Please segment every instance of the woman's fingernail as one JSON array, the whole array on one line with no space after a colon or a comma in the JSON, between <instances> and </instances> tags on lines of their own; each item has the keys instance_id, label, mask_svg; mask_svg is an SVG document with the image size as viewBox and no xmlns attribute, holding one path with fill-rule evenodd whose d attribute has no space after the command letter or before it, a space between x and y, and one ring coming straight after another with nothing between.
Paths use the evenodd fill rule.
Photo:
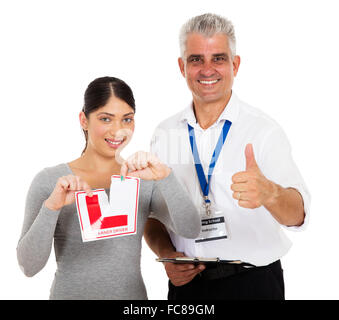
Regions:
<instances>
[{"instance_id":1,"label":"woman's fingernail","mask_svg":"<svg viewBox=\"0 0 339 320\"><path fill-rule=\"evenodd\" d=\"M121 177L121 181L124 181L124 177L122 175Z\"/></svg>"}]
</instances>

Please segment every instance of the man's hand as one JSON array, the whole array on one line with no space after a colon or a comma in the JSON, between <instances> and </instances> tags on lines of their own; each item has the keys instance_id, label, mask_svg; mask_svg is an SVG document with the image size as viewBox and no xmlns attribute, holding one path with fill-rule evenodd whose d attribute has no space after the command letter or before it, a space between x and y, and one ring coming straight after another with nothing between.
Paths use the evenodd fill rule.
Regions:
<instances>
[{"instance_id":1,"label":"man's hand","mask_svg":"<svg viewBox=\"0 0 339 320\"><path fill-rule=\"evenodd\" d=\"M237 173L233 175L231 188L233 191L233 198L237 199L239 206L252 209L264 206L280 224L288 226L300 226L304 221L305 216L302 196L295 188L284 188L277 184L269 180L263 175L258 166L254 156L253 148L251 144L247 144L245 151L246 163L246 171Z\"/></svg>"},{"instance_id":2,"label":"man's hand","mask_svg":"<svg viewBox=\"0 0 339 320\"><path fill-rule=\"evenodd\" d=\"M255 159L252 144L247 144L245 149L246 165L246 171L240 172L233 175L232 180L231 190L233 191L233 198L238 200L239 206L252 209L257 208L263 205L264 206L270 205L274 200L276 196L277 190L276 185L265 177L260 170Z\"/></svg>"},{"instance_id":3,"label":"man's hand","mask_svg":"<svg viewBox=\"0 0 339 320\"><path fill-rule=\"evenodd\" d=\"M164 264L167 275L174 286L180 286L184 285L188 283L198 274L205 269L205 266L201 264L196 266L193 264L178 264L167 262L164 263ZM171 258L180 257L184 257L185 255L183 253L179 252L174 252L171 254L165 256Z\"/></svg>"}]
</instances>

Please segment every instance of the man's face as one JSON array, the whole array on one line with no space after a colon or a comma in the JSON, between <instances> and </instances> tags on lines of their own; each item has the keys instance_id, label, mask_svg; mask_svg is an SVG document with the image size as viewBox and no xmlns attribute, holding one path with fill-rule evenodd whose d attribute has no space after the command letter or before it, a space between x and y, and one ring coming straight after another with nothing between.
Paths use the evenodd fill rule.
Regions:
<instances>
[{"instance_id":1,"label":"man's face","mask_svg":"<svg viewBox=\"0 0 339 320\"><path fill-rule=\"evenodd\" d=\"M240 57L236 56L232 59L231 51L228 44L228 40L226 35L220 33L208 38L198 33L193 33L188 35L184 57L178 60L180 69L182 74L186 79L188 85L193 95L194 102L206 103L223 102L227 101L231 95L233 80L237 73L240 62Z\"/></svg>"}]
</instances>

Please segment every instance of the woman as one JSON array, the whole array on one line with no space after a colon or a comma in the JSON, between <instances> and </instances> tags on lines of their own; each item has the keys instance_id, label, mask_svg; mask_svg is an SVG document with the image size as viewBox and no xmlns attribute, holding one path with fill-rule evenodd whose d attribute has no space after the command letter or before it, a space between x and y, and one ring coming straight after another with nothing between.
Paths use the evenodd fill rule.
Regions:
<instances>
[{"instance_id":1,"label":"woman","mask_svg":"<svg viewBox=\"0 0 339 320\"><path fill-rule=\"evenodd\" d=\"M144 226L150 211L154 212L162 222L184 237L194 238L198 235L200 227L198 214L194 206L176 179L170 168L148 153L140 152L122 162L119 152L128 142L134 130L134 121L135 107L133 93L127 84L116 78L105 77L97 79L90 83L85 93L85 103L79 119L86 138L86 145L81 157L71 162L44 169L36 175L28 192L22 233L17 248L18 263L27 276L32 276L41 270L47 262L54 241L57 268L49 299L148 299L140 271L141 242ZM92 196L91 189L104 188L109 195L111 175L119 174L126 175L141 177L137 224L137 234L133 235L90 242L82 242L80 227L74 200L74 192L81 190L85 190L88 196Z\"/></svg>"}]
</instances>

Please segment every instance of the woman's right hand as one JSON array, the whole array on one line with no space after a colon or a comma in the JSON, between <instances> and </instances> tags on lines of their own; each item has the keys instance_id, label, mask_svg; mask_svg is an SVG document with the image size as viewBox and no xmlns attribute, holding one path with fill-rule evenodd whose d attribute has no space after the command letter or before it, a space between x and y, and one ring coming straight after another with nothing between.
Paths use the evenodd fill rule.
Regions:
<instances>
[{"instance_id":1,"label":"woman's right hand","mask_svg":"<svg viewBox=\"0 0 339 320\"><path fill-rule=\"evenodd\" d=\"M49 197L45 202L45 206L49 209L54 211L58 211L64 206L73 203L75 199L74 195L76 191L84 190L90 198L93 194L91 189L89 185L84 181L80 177L72 175L67 176L63 176L59 178L53 191Z\"/></svg>"}]
</instances>

